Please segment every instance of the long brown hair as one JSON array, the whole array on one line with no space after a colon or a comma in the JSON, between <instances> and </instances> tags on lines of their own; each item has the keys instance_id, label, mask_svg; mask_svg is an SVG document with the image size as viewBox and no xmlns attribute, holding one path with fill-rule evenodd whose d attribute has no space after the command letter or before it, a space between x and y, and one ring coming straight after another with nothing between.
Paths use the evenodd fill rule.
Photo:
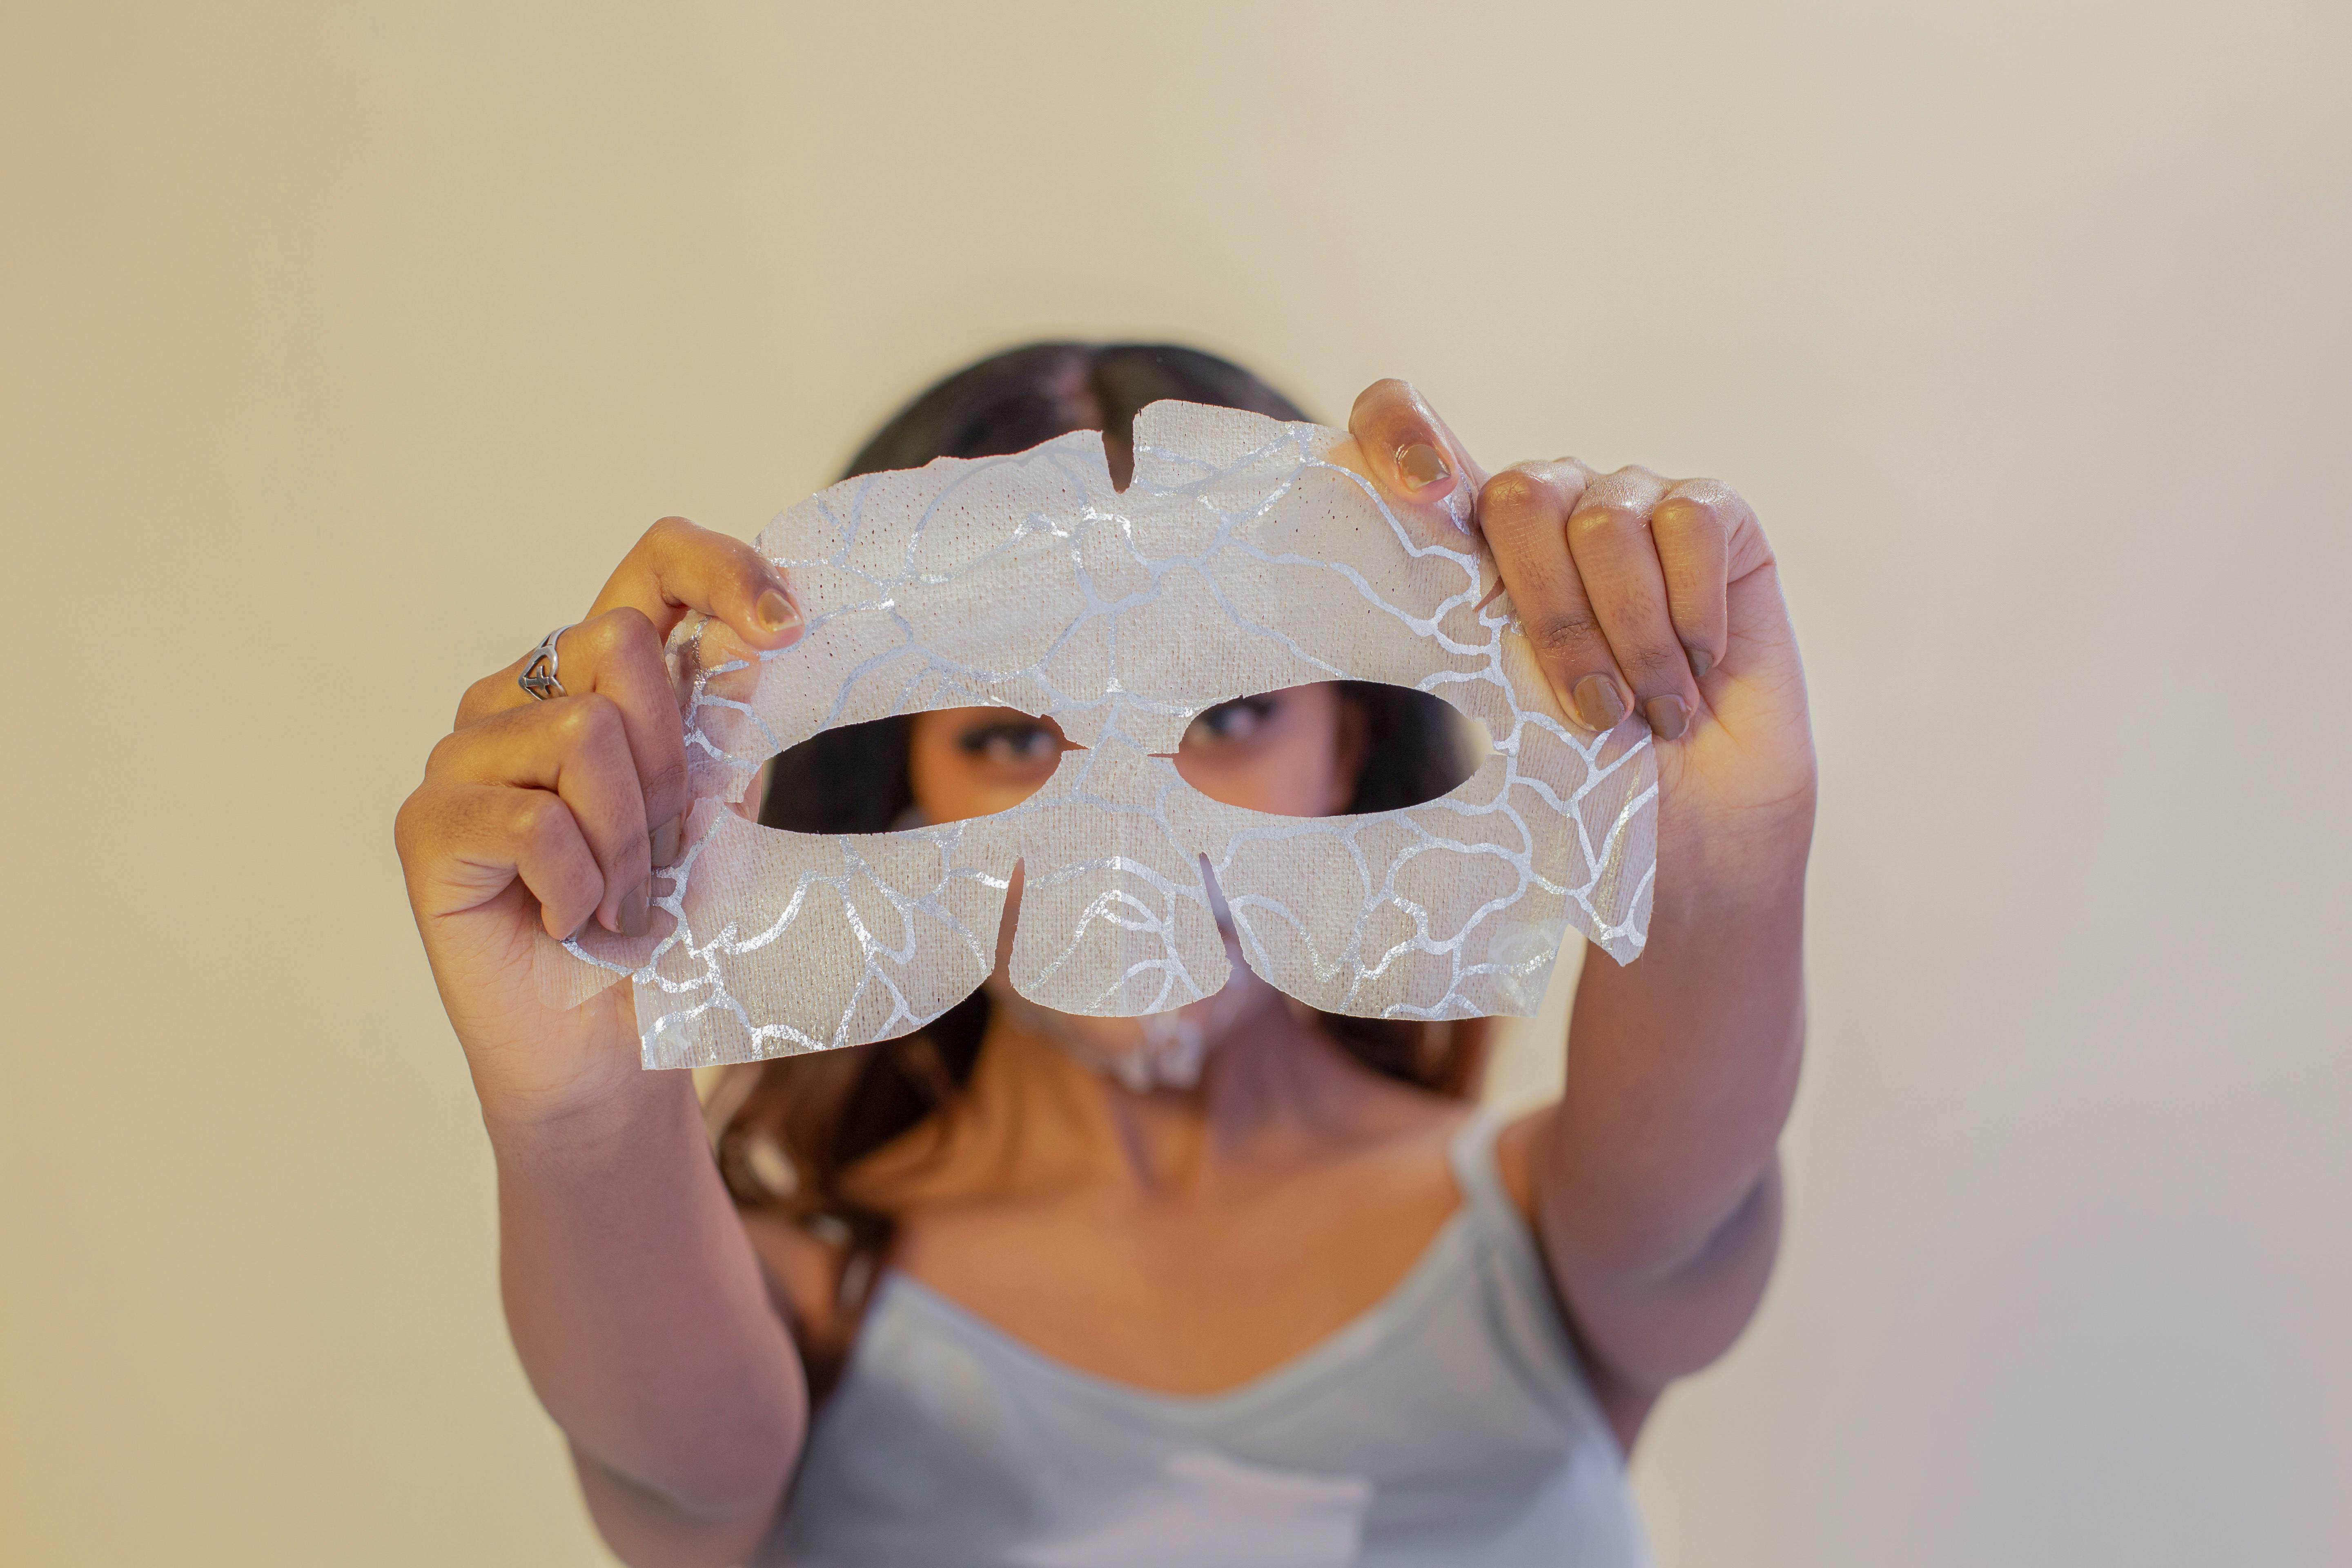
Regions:
<instances>
[{"instance_id":1,"label":"long brown hair","mask_svg":"<svg viewBox=\"0 0 2352 1568\"><path fill-rule=\"evenodd\" d=\"M846 1197L845 1176L857 1162L949 1104L970 1079L986 1030L989 1003L978 991L911 1036L868 1046L773 1059L726 1096L716 1148L721 1172L738 1205L786 1217L847 1250L831 1331L801 1326L811 1386L821 1395L835 1376L894 1232L894 1218ZM1133 416L1162 397L1243 408L1293 421L1306 417L1290 400L1242 368L1196 350L1167 345L1046 342L999 353L950 376L914 399L859 451L845 476L920 466L940 456L975 458L1016 452L1073 430L1101 429L1115 477L1125 482ZM889 830L912 803L907 719L830 730L774 759L759 820L804 833L866 833ZM1364 724L1367 758L1347 810L1369 813L1426 801L1452 788L1465 773L1450 710L1397 688L1349 681L1342 693ZM1319 1015L1327 1032L1352 1058L1377 1073L1442 1094L1467 1096L1484 1062L1484 1020L1425 1023Z\"/></svg>"}]
</instances>

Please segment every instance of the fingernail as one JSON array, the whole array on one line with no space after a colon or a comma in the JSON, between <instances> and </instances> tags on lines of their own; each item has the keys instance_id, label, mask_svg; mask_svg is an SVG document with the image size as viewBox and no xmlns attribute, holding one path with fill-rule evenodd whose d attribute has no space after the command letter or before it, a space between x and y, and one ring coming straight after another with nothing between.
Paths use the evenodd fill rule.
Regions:
<instances>
[{"instance_id":1,"label":"fingernail","mask_svg":"<svg viewBox=\"0 0 2352 1568\"><path fill-rule=\"evenodd\" d=\"M762 626L771 632L780 632L799 625L802 619L800 613L786 595L779 590L771 587L761 595L755 605L755 612Z\"/></svg>"},{"instance_id":2,"label":"fingernail","mask_svg":"<svg viewBox=\"0 0 2352 1568\"><path fill-rule=\"evenodd\" d=\"M1689 663L1695 679L1703 679L1714 665L1713 658L1705 648L1694 647L1688 649Z\"/></svg>"},{"instance_id":3,"label":"fingernail","mask_svg":"<svg viewBox=\"0 0 2352 1568\"><path fill-rule=\"evenodd\" d=\"M1433 447L1424 443L1415 443L1401 447L1396 456L1397 468L1407 487L1413 489L1425 489L1450 477L1450 471L1439 452Z\"/></svg>"},{"instance_id":4,"label":"fingernail","mask_svg":"<svg viewBox=\"0 0 2352 1568\"><path fill-rule=\"evenodd\" d=\"M617 912L622 935L633 938L644 935L650 924L649 909L650 878L646 878L621 900Z\"/></svg>"},{"instance_id":5,"label":"fingernail","mask_svg":"<svg viewBox=\"0 0 2352 1568\"><path fill-rule=\"evenodd\" d=\"M676 860L681 848L682 834L682 816L674 816L655 829L651 836L651 860L656 868L667 868Z\"/></svg>"},{"instance_id":6,"label":"fingernail","mask_svg":"<svg viewBox=\"0 0 2352 1568\"><path fill-rule=\"evenodd\" d=\"M1685 703L1678 696L1665 695L1649 700L1643 710L1656 738L1670 742L1679 739L1688 728L1688 710Z\"/></svg>"},{"instance_id":7,"label":"fingernail","mask_svg":"<svg viewBox=\"0 0 2352 1568\"><path fill-rule=\"evenodd\" d=\"M1577 717L1587 728L1601 733L1612 729L1623 719L1626 710L1622 698L1614 681L1604 675L1595 674L1584 678L1573 689L1573 700Z\"/></svg>"}]
</instances>

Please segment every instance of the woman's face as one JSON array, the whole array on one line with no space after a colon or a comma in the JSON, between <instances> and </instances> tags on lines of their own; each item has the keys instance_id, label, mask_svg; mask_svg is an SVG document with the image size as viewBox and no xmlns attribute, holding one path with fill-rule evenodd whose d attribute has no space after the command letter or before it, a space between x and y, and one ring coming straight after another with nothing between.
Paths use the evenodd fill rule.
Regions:
<instances>
[{"instance_id":1,"label":"woman's face","mask_svg":"<svg viewBox=\"0 0 2352 1568\"><path fill-rule=\"evenodd\" d=\"M1189 726L1172 760L1184 782L1220 803L1276 815L1320 817L1345 810L1363 761L1362 722L1334 684L1324 683L1227 702L1201 713ZM915 804L924 819L936 823L994 814L1018 805L1042 787L1070 746L1055 722L1000 708L962 708L922 713L913 720L909 767ZM1234 973L1223 991L1176 1012L1140 1018L1081 1017L1040 1009L1013 995L1004 975L1010 940L1001 941L997 971L987 983L991 994L1073 1054L1135 1088L1189 1085L1206 1052L1276 994L1244 964L1220 900L1219 917ZM1017 870L1007 900L1005 929L1008 940L1022 890Z\"/></svg>"}]
</instances>

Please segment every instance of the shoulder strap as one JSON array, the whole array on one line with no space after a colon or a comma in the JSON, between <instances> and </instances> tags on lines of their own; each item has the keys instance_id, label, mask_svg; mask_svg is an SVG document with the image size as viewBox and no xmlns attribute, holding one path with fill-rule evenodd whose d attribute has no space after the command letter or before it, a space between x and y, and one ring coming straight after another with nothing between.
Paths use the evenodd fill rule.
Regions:
<instances>
[{"instance_id":1,"label":"shoulder strap","mask_svg":"<svg viewBox=\"0 0 2352 1568\"><path fill-rule=\"evenodd\" d=\"M1522 1227L1521 1216L1504 1185L1495 1156L1495 1143L1504 1121L1490 1109L1482 1106L1473 1112L1453 1137L1449 1149L1449 1163L1466 1206L1487 1223L1500 1222L1515 1233Z\"/></svg>"}]
</instances>

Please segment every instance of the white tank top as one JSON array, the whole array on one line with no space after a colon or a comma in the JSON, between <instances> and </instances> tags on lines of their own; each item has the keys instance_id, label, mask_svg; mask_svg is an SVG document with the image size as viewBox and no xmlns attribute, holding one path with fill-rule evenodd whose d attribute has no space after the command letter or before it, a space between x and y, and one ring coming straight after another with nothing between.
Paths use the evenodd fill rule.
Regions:
<instances>
[{"instance_id":1,"label":"white tank top","mask_svg":"<svg viewBox=\"0 0 2352 1568\"><path fill-rule=\"evenodd\" d=\"M1497 1123L1481 1112L1454 1139L1450 1160L1465 1202L1392 1292L1325 1342L1237 1389L1204 1398L1160 1394L1102 1379L1041 1355L910 1278L892 1273L880 1285L841 1382L816 1421L782 1521L759 1562L772 1568L892 1568L1003 1563L1025 1568L1514 1568L1533 1564L1630 1568L1651 1561L1624 1483L1620 1454L1573 1350L1528 1228L1501 1184L1492 1150Z\"/></svg>"}]
</instances>

